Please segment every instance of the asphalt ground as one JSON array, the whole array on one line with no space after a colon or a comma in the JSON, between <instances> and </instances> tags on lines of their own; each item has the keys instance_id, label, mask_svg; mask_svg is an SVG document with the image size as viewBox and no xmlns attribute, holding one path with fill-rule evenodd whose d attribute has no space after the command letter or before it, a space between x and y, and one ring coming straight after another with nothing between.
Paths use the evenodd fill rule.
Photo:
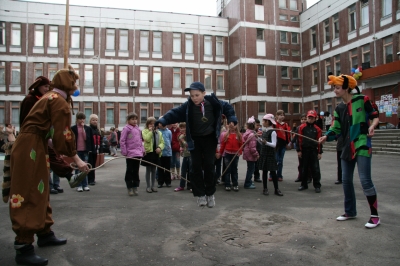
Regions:
<instances>
[{"instance_id":1,"label":"asphalt ground","mask_svg":"<svg viewBox=\"0 0 400 266\"><path fill-rule=\"evenodd\" d=\"M333 151L324 153L320 162L322 175L322 192L318 195L311 187L306 191L297 191L299 184L294 182L297 175L297 157L293 150L286 152L283 171L284 181L278 183L284 197L273 196L273 183L268 181L270 196L261 195L262 185L258 182L254 190L243 190L247 162L239 159L239 192L226 192L223 185L217 187L215 208L201 208L196 205L196 200L189 191L174 192L180 181L172 181L172 187L158 189L158 193L145 193L145 167L140 168L141 185L139 189L139 196L129 197L124 183L125 159L115 160L96 171L96 185L91 187L91 192L78 192L69 188L65 179L60 180L65 193L51 196L54 223L53 230L57 236L69 239L64 246L40 248L34 243L36 254L49 259L49 265L67 266L72 265L98 266L105 265L312 265L400 265L400 205L399 158L375 154L372 160L372 178L378 192L379 213L381 217L381 225L374 229L365 229L364 224L368 221L370 213L367 201L362 191L356 169L355 180L358 214L357 219L339 222L335 218L344 213L342 186L334 184L336 177L336 155ZM13 243L14 237L9 216L8 205L3 203L0 208L0 266L15 265Z\"/></svg>"}]
</instances>

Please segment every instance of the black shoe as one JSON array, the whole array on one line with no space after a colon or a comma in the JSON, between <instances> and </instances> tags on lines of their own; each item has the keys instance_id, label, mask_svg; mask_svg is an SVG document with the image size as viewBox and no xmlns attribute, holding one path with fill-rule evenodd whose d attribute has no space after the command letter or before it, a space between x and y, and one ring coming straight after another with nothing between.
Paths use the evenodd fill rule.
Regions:
<instances>
[{"instance_id":1,"label":"black shoe","mask_svg":"<svg viewBox=\"0 0 400 266\"><path fill-rule=\"evenodd\" d=\"M16 250L16 255L15 260L17 264L24 265L34 265L38 266L47 265L49 260L36 255L34 251L34 246L30 244L20 245L16 244L15 242L14 247Z\"/></svg>"},{"instance_id":2,"label":"black shoe","mask_svg":"<svg viewBox=\"0 0 400 266\"><path fill-rule=\"evenodd\" d=\"M159 185L156 187L161 188L163 187L163 185Z\"/></svg>"},{"instance_id":3,"label":"black shoe","mask_svg":"<svg viewBox=\"0 0 400 266\"><path fill-rule=\"evenodd\" d=\"M319 188L315 188L315 192L318 193L322 192L321 191L321 189Z\"/></svg>"},{"instance_id":4,"label":"black shoe","mask_svg":"<svg viewBox=\"0 0 400 266\"><path fill-rule=\"evenodd\" d=\"M269 195L268 189L264 189L262 194L265 195Z\"/></svg>"},{"instance_id":5,"label":"black shoe","mask_svg":"<svg viewBox=\"0 0 400 266\"><path fill-rule=\"evenodd\" d=\"M93 180L93 182L89 182L89 185L94 186L96 184Z\"/></svg>"},{"instance_id":6,"label":"black shoe","mask_svg":"<svg viewBox=\"0 0 400 266\"><path fill-rule=\"evenodd\" d=\"M307 181L308 184L312 182L312 179L308 179L308 183Z\"/></svg>"},{"instance_id":7,"label":"black shoe","mask_svg":"<svg viewBox=\"0 0 400 266\"><path fill-rule=\"evenodd\" d=\"M308 187L302 186L301 186L297 189L300 191L308 189Z\"/></svg>"},{"instance_id":8,"label":"black shoe","mask_svg":"<svg viewBox=\"0 0 400 266\"><path fill-rule=\"evenodd\" d=\"M337 180L335 183L336 184L342 184L342 181Z\"/></svg>"},{"instance_id":9,"label":"black shoe","mask_svg":"<svg viewBox=\"0 0 400 266\"><path fill-rule=\"evenodd\" d=\"M274 194L278 196L283 196L283 194L279 189L275 189L275 190Z\"/></svg>"},{"instance_id":10,"label":"black shoe","mask_svg":"<svg viewBox=\"0 0 400 266\"><path fill-rule=\"evenodd\" d=\"M58 188L55 188L58 193L62 193L65 191L60 187L56 187Z\"/></svg>"},{"instance_id":11,"label":"black shoe","mask_svg":"<svg viewBox=\"0 0 400 266\"><path fill-rule=\"evenodd\" d=\"M52 188L50 190L50 194L58 194L58 191L56 189Z\"/></svg>"},{"instance_id":12,"label":"black shoe","mask_svg":"<svg viewBox=\"0 0 400 266\"><path fill-rule=\"evenodd\" d=\"M294 182L301 182L301 179L297 178Z\"/></svg>"},{"instance_id":13,"label":"black shoe","mask_svg":"<svg viewBox=\"0 0 400 266\"><path fill-rule=\"evenodd\" d=\"M261 182L263 181L259 178L255 179L254 178L254 182L262 183Z\"/></svg>"},{"instance_id":14,"label":"black shoe","mask_svg":"<svg viewBox=\"0 0 400 266\"><path fill-rule=\"evenodd\" d=\"M171 187L171 184L166 184L166 187Z\"/></svg>"},{"instance_id":15,"label":"black shoe","mask_svg":"<svg viewBox=\"0 0 400 266\"><path fill-rule=\"evenodd\" d=\"M37 244L39 247L52 246L58 245L62 245L66 244L67 240L68 239L62 239L55 237L53 230L52 232L51 230L48 234L44 235L39 235L38 237Z\"/></svg>"}]
</instances>

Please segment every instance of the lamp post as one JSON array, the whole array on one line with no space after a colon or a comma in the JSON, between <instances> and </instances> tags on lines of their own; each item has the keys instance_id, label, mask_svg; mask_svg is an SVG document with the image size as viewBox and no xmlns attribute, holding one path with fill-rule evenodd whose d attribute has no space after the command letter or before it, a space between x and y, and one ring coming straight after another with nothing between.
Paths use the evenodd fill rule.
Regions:
<instances>
[{"instance_id":1,"label":"lamp post","mask_svg":"<svg viewBox=\"0 0 400 266\"><path fill-rule=\"evenodd\" d=\"M65 26L64 43L64 68L68 68L68 61L69 35L69 0L66 0L66 9Z\"/></svg>"}]
</instances>

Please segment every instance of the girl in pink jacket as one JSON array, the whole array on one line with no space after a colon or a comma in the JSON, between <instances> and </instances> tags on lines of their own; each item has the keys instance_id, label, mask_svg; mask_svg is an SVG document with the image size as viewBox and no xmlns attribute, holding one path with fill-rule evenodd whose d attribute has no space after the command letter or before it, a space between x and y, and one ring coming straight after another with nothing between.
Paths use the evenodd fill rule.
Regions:
<instances>
[{"instance_id":1,"label":"girl in pink jacket","mask_svg":"<svg viewBox=\"0 0 400 266\"><path fill-rule=\"evenodd\" d=\"M256 148L257 141L255 129L255 120L253 115L252 117L248 119L246 132L243 135L243 142L247 144L244 145L243 152L243 159L247 161L247 171L244 186L245 189L254 189L256 188L254 184L253 182L252 184L252 176L254 172L255 168L255 166L259 158L259 154Z\"/></svg>"},{"instance_id":2,"label":"girl in pink jacket","mask_svg":"<svg viewBox=\"0 0 400 266\"><path fill-rule=\"evenodd\" d=\"M137 189L139 186L140 181L139 176L139 170L140 162L139 160L129 159L130 158L135 158L139 159L143 157L145 153L144 147L142 143L142 136L141 131L138 126L138 117L136 113L130 113L127 117L128 124L123 128L121 135L120 142L121 154L126 157L126 169L125 180L128 191L128 196L138 195Z\"/></svg>"}]
</instances>

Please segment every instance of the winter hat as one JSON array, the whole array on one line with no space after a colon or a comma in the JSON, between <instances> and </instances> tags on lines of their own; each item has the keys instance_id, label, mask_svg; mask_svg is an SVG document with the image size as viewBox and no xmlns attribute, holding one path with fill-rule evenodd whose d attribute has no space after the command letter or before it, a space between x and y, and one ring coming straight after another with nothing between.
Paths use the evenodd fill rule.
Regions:
<instances>
[{"instance_id":1,"label":"winter hat","mask_svg":"<svg viewBox=\"0 0 400 266\"><path fill-rule=\"evenodd\" d=\"M89 117L89 122L90 122L92 118L98 119L98 116L95 114L91 114Z\"/></svg>"},{"instance_id":2,"label":"winter hat","mask_svg":"<svg viewBox=\"0 0 400 266\"><path fill-rule=\"evenodd\" d=\"M40 86L49 85L50 85L50 80L47 78L43 76L40 76L36 78L33 84L29 87L29 91L33 89L36 91Z\"/></svg>"},{"instance_id":3,"label":"winter hat","mask_svg":"<svg viewBox=\"0 0 400 266\"><path fill-rule=\"evenodd\" d=\"M263 120L269 120L272 124L276 125L275 118L273 114L266 114L263 118Z\"/></svg>"},{"instance_id":4,"label":"winter hat","mask_svg":"<svg viewBox=\"0 0 400 266\"><path fill-rule=\"evenodd\" d=\"M357 81L351 76L347 75L335 76L331 75L329 76L328 77L329 81L328 82L329 85L335 85L342 86L342 87L344 90L349 89L350 93L354 94L358 93L359 94L361 92L359 88L357 86Z\"/></svg>"},{"instance_id":5,"label":"winter hat","mask_svg":"<svg viewBox=\"0 0 400 266\"><path fill-rule=\"evenodd\" d=\"M255 122L254 116L253 116L249 118L247 122L247 123L251 124L254 124Z\"/></svg>"}]
</instances>

